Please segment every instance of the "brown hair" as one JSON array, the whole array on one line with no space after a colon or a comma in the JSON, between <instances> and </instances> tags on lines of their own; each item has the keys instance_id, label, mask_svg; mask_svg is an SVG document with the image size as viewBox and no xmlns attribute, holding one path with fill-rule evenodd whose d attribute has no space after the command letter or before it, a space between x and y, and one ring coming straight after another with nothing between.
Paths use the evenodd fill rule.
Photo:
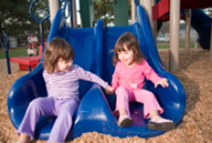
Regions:
<instances>
[{"instance_id":1,"label":"brown hair","mask_svg":"<svg viewBox=\"0 0 212 143\"><path fill-rule=\"evenodd\" d=\"M137 63L141 63L143 58L145 58L145 57L142 53L140 49L139 43L137 39L133 33L127 32L129 33L125 33L120 36L117 41L115 45L115 50L114 48L115 54L113 57L113 63L114 65L119 61L118 56L118 52L123 51L125 51L124 46L126 43L126 48L127 46L128 50L132 50L134 54L134 61Z\"/></svg>"},{"instance_id":2,"label":"brown hair","mask_svg":"<svg viewBox=\"0 0 212 143\"><path fill-rule=\"evenodd\" d=\"M46 71L51 74L54 72L55 65L61 57L64 60L68 60L69 58L73 58L74 56L74 50L70 44L68 42L61 38L55 37L57 38L53 38L47 45L44 56L43 66Z\"/></svg>"}]
</instances>

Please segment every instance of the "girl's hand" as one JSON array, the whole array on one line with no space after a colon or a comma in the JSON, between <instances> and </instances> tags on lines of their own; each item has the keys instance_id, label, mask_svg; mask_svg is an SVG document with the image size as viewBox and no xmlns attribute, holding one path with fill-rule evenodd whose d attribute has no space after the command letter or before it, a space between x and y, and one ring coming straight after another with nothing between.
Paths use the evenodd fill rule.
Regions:
<instances>
[{"instance_id":1,"label":"girl's hand","mask_svg":"<svg viewBox=\"0 0 212 143\"><path fill-rule=\"evenodd\" d=\"M109 95L113 94L115 91L115 89L109 85L108 84L105 88L105 93Z\"/></svg>"},{"instance_id":2,"label":"girl's hand","mask_svg":"<svg viewBox=\"0 0 212 143\"><path fill-rule=\"evenodd\" d=\"M160 85L165 88L165 87L169 87L168 80L165 78L163 78L155 84L155 88L159 85Z\"/></svg>"}]
</instances>

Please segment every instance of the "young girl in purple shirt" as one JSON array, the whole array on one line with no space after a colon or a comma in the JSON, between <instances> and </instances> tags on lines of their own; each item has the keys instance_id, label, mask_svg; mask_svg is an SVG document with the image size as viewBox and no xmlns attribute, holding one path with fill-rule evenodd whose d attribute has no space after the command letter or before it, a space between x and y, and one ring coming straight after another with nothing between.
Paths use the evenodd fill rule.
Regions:
<instances>
[{"instance_id":1,"label":"young girl in purple shirt","mask_svg":"<svg viewBox=\"0 0 212 143\"><path fill-rule=\"evenodd\" d=\"M18 143L26 143L30 140L33 140L33 136L35 131L35 126L41 116L46 115L51 115L58 116L51 131L49 138L47 142L54 143L64 143L70 129L72 125L72 118L79 105L79 94L78 90L79 86L79 79L81 79L97 83L102 86L107 94L113 94L115 89L110 86L104 81L96 75L90 72L85 70L79 66L73 63L74 51L72 47L69 43L64 40L60 38L54 38L49 42L45 51L44 59L43 64L44 70L43 75L46 85L48 96L44 98L39 98L35 99L30 103L20 126L17 132L20 135Z\"/></svg>"}]
</instances>

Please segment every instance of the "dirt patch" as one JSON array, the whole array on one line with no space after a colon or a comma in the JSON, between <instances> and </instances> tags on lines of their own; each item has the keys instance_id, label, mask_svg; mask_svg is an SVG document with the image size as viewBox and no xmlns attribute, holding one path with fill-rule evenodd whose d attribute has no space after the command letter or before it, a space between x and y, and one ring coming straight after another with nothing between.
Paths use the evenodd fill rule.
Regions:
<instances>
[{"instance_id":1,"label":"dirt patch","mask_svg":"<svg viewBox=\"0 0 212 143\"><path fill-rule=\"evenodd\" d=\"M209 51L203 51L199 49L192 49L189 56L185 54L184 50L180 50L179 61L179 69L173 73L181 82L186 92L187 100L186 111L181 123L177 127L175 130L166 133L156 137L148 138L130 137L125 138L113 137L109 135L106 135L95 132L85 133L81 137L77 138L72 141L68 141L65 143L211 143L212 141L212 64L209 60ZM15 129L11 123L8 115L7 106L7 95L12 84L20 77L28 73L28 71L19 71L18 64L14 63L11 63L11 67L12 74L8 76L7 72L6 61L4 60L0 60L0 78L1 76L0 85L0 143L13 143L19 139L15 133ZM169 55L168 50L160 50L159 53L162 61L166 69L168 69L168 63ZM44 143L45 141L38 140L32 142L40 143Z\"/></svg>"}]
</instances>

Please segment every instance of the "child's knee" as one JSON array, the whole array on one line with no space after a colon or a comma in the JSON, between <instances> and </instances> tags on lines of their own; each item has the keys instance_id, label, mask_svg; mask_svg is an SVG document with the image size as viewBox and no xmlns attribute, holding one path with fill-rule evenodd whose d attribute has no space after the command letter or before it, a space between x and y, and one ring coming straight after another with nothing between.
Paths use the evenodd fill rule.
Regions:
<instances>
[{"instance_id":1,"label":"child's knee","mask_svg":"<svg viewBox=\"0 0 212 143\"><path fill-rule=\"evenodd\" d=\"M35 99L31 101L29 105L29 107L33 107L38 105L39 104L39 100L37 99Z\"/></svg>"},{"instance_id":2,"label":"child's knee","mask_svg":"<svg viewBox=\"0 0 212 143\"><path fill-rule=\"evenodd\" d=\"M29 105L29 108L34 108L41 107L43 99L39 98L32 100Z\"/></svg>"},{"instance_id":3,"label":"child's knee","mask_svg":"<svg viewBox=\"0 0 212 143\"><path fill-rule=\"evenodd\" d=\"M78 106L72 103L68 104L63 105L63 106L60 110L60 114L62 114L64 116L68 116L72 117L76 111Z\"/></svg>"},{"instance_id":4,"label":"child's knee","mask_svg":"<svg viewBox=\"0 0 212 143\"><path fill-rule=\"evenodd\" d=\"M120 88L117 88L116 93L117 101L120 102L118 101L125 102L129 102L129 95L126 88L122 87L118 87Z\"/></svg>"},{"instance_id":5,"label":"child's knee","mask_svg":"<svg viewBox=\"0 0 212 143\"><path fill-rule=\"evenodd\" d=\"M148 93L145 97L146 101L147 100L153 101L151 100L156 100L155 96L152 92L148 92Z\"/></svg>"},{"instance_id":6,"label":"child's knee","mask_svg":"<svg viewBox=\"0 0 212 143\"><path fill-rule=\"evenodd\" d=\"M127 89L124 87L120 86L116 89L115 93L118 94L120 94L127 93Z\"/></svg>"}]
</instances>

